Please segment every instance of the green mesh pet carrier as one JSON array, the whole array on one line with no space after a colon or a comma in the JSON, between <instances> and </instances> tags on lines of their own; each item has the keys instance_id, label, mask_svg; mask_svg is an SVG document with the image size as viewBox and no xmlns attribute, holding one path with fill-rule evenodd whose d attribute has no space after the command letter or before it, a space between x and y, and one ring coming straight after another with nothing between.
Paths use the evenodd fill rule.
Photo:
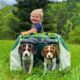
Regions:
<instances>
[{"instance_id":1,"label":"green mesh pet carrier","mask_svg":"<svg viewBox=\"0 0 80 80\"><path fill-rule=\"evenodd\" d=\"M61 36L54 33L35 33L35 34L21 35L18 37L14 45L11 50L10 55L10 70L17 70L21 69L21 63L20 56L18 52L18 48L19 48L21 42L24 41L25 42L26 41L30 43L35 44L37 48L37 50L36 48L37 52L34 58L35 64L37 61L37 64L39 60L42 59L41 52L41 50L45 45L50 44L57 44L59 47L59 56L58 56L60 61L59 66L60 64L59 69L60 70L62 70L70 66L70 53L64 42L63 38Z\"/></svg>"}]
</instances>

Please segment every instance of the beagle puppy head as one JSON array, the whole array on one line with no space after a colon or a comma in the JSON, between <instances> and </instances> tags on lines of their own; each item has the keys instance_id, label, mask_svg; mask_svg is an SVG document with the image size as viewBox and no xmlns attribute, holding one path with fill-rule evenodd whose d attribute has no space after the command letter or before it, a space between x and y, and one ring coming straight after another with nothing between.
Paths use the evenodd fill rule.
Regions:
<instances>
[{"instance_id":1,"label":"beagle puppy head","mask_svg":"<svg viewBox=\"0 0 80 80\"><path fill-rule=\"evenodd\" d=\"M30 56L32 53L34 56L35 52L34 45L29 43L22 42L18 49L19 54L26 56Z\"/></svg>"},{"instance_id":2,"label":"beagle puppy head","mask_svg":"<svg viewBox=\"0 0 80 80\"><path fill-rule=\"evenodd\" d=\"M55 45L53 44L46 46L42 49L42 53L41 51L43 57L49 58L53 58L57 56L57 49Z\"/></svg>"}]
</instances>

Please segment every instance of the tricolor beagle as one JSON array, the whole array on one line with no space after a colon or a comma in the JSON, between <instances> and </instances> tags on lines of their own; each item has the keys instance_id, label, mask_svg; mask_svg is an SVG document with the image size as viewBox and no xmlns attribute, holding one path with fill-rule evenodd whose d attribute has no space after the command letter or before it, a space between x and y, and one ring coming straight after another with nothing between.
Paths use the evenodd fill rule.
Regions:
<instances>
[{"instance_id":1,"label":"tricolor beagle","mask_svg":"<svg viewBox=\"0 0 80 80\"><path fill-rule=\"evenodd\" d=\"M21 61L21 65L25 71L28 71L28 73L31 73L33 67L33 63L34 61L33 60L35 52L36 54L34 47L34 45L29 43L22 42L20 46L19 47L18 51L20 55Z\"/></svg>"},{"instance_id":2,"label":"tricolor beagle","mask_svg":"<svg viewBox=\"0 0 80 80\"><path fill-rule=\"evenodd\" d=\"M46 46L41 50L43 51L41 51L43 58L44 56L44 71L46 71L48 69L52 71L55 69L56 69L57 65L56 60L57 54L58 56L58 51L57 47L53 44L50 45Z\"/></svg>"}]
</instances>

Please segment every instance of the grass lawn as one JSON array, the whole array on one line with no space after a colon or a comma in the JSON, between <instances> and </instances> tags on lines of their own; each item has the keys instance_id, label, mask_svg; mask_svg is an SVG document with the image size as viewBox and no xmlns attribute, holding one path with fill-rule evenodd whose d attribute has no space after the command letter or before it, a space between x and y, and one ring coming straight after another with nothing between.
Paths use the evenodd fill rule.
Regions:
<instances>
[{"instance_id":1,"label":"grass lawn","mask_svg":"<svg viewBox=\"0 0 80 80\"><path fill-rule=\"evenodd\" d=\"M43 76L42 77L43 71L43 69L38 68L34 68L31 74L28 74L22 71L12 71L10 72L9 68L10 50L14 43L14 41L8 40L2 40L4 41L0 40L0 80L80 80L80 45L72 44L68 44L69 49L70 47L71 57L71 68L69 72L63 71L65 72L60 72L57 70L56 70L53 72L49 72L47 73Z\"/></svg>"}]
</instances>

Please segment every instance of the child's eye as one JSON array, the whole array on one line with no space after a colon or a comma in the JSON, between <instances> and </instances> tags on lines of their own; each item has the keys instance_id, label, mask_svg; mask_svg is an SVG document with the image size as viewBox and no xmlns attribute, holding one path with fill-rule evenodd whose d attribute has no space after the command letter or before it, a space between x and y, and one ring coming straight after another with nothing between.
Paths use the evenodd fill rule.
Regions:
<instances>
[{"instance_id":1,"label":"child's eye","mask_svg":"<svg viewBox=\"0 0 80 80\"><path fill-rule=\"evenodd\" d=\"M37 15L36 18L39 18Z\"/></svg>"},{"instance_id":2,"label":"child's eye","mask_svg":"<svg viewBox=\"0 0 80 80\"><path fill-rule=\"evenodd\" d=\"M34 16L31 16L32 19Z\"/></svg>"},{"instance_id":3,"label":"child's eye","mask_svg":"<svg viewBox=\"0 0 80 80\"><path fill-rule=\"evenodd\" d=\"M34 17L36 16L32 16L30 17Z\"/></svg>"}]
</instances>

